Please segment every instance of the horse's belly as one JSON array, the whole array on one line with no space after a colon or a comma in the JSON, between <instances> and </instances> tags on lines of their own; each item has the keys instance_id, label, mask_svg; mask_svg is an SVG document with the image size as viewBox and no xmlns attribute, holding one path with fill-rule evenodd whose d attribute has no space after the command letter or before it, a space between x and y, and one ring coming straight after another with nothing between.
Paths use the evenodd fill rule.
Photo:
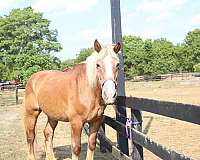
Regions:
<instances>
[{"instance_id":1,"label":"horse's belly","mask_svg":"<svg viewBox=\"0 0 200 160\"><path fill-rule=\"evenodd\" d=\"M51 119L53 119L59 121L63 121L68 122L68 110L66 106L64 105L59 104L57 103L56 105L55 101L56 102L54 99L54 103L47 103L51 101L50 100L46 102L45 103L42 99L41 102L39 100L38 104L41 110Z\"/></svg>"},{"instance_id":2,"label":"horse's belly","mask_svg":"<svg viewBox=\"0 0 200 160\"><path fill-rule=\"evenodd\" d=\"M64 114L59 113L51 112L44 110L42 110L48 117L49 118L53 120L59 121L68 122L69 120L68 116L67 116Z\"/></svg>"}]
</instances>

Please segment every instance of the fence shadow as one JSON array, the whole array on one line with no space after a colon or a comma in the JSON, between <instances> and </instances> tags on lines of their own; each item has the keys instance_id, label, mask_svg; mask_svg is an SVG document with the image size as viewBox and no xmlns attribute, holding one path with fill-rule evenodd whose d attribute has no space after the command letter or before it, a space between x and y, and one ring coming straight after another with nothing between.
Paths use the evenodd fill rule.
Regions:
<instances>
[{"instance_id":1,"label":"fence shadow","mask_svg":"<svg viewBox=\"0 0 200 160\"><path fill-rule=\"evenodd\" d=\"M143 131L144 134L147 134L150 128L152 122L154 118L155 117L150 117L149 121L148 122Z\"/></svg>"}]
</instances>

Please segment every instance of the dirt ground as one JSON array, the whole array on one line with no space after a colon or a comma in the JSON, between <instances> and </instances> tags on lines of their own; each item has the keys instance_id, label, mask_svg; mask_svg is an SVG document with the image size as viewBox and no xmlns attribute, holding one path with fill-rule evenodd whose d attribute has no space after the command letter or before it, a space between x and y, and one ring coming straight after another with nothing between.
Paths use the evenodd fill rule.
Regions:
<instances>
[{"instance_id":1,"label":"dirt ground","mask_svg":"<svg viewBox=\"0 0 200 160\"><path fill-rule=\"evenodd\" d=\"M181 121L145 112L143 112L143 132L156 141L168 147L193 158L193 159L200 160L200 126L194 124ZM1 125L0 134L0 160L21 160L25 159L26 153L26 145L24 135L22 119L22 112L23 104L15 105L15 94L14 93L3 91L5 92L0 92L0 127ZM126 81L126 96L133 96L151 98L179 102L194 104L200 105L200 80L193 78L189 78L191 79L183 80L178 79L153 82L136 82ZM70 146L71 142L70 133L70 128L68 123L59 123L55 131L54 146L55 155L58 160L70 159L71 155L71 150ZM37 159L45 159L43 129L46 122L46 115L41 114L38 120L37 129L36 151ZM98 145L95 154L95 160L114 160L114 157L108 153L104 154L99 151ZM81 160L85 159L87 144L87 137L83 131L82 138L82 145ZM116 132L109 127L106 127L106 135L114 142L116 142ZM158 160L159 158L153 155L150 151L144 150L144 160ZM114 117L115 113L112 106L108 106L104 114ZM20 101L23 101L22 96Z\"/></svg>"}]
</instances>

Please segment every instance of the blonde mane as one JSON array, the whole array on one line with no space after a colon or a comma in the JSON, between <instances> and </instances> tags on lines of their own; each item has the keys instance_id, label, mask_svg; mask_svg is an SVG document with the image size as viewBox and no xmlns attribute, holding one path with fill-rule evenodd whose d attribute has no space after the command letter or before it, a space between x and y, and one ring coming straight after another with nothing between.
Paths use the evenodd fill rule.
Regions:
<instances>
[{"instance_id":1,"label":"blonde mane","mask_svg":"<svg viewBox=\"0 0 200 160\"><path fill-rule=\"evenodd\" d=\"M87 77L89 84L91 87L95 87L96 85L97 80L96 65L97 60L103 59L108 55L112 55L110 56L119 60L118 54L116 54L113 50L113 45L107 45L107 46L102 48L100 52L98 53L95 51L87 58L85 62L86 62L86 69Z\"/></svg>"}]
</instances>

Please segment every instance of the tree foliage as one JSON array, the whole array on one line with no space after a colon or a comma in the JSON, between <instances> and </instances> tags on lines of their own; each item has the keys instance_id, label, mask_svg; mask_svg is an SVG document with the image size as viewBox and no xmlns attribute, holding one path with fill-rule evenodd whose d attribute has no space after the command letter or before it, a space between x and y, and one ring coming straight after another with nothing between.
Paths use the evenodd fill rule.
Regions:
<instances>
[{"instance_id":1,"label":"tree foliage","mask_svg":"<svg viewBox=\"0 0 200 160\"><path fill-rule=\"evenodd\" d=\"M123 42L125 58L125 70L126 74L128 77L136 75L142 75L146 74L150 75L155 74L160 74L175 71L176 67L176 64L174 54L174 47L172 43L163 38L152 41L151 39L143 40L139 37L131 36L124 36L123 38Z\"/></svg>"},{"instance_id":2,"label":"tree foliage","mask_svg":"<svg viewBox=\"0 0 200 160\"><path fill-rule=\"evenodd\" d=\"M191 62L190 63L188 68L189 70L193 70L193 66L199 63L200 63L200 29L195 29L194 31L188 32L188 33L185 38L184 41L184 52L183 52L185 55L185 59L186 59Z\"/></svg>"},{"instance_id":3,"label":"tree foliage","mask_svg":"<svg viewBox=\"0 0 200 160\"><path fill-rule=\"evenodd\" d=\"M60 44L57 41L57 30L50 30L49 27L50 21L46 19L43 18L41 13L34 12L32 8L28 7L29 8L20 9L16 9L12 10L8 16L0 17L0 51L2 52L6 52L6 54L18 55L19 54L26 54L49 53L53 51L59 51L61 48Z\"/></svg>"},{"instance_id":4,"label":"tree foliage","mask_svg":"<svg viewBox=\"0 0 200 160\"><path fill-rule=\"evenodd\" d=\"M199 63L195 65L194 66L194 72L200 72L200 63Z\"/></svg>"},{"instance_id":5,"label":"tree foliage","mask_svg":"<svg viewBox=\"0 0 200 160\"><path fill-rule=\"evenodd\" d=\"M11 79L26 80L31 74L40 70L46 69L50 69L59 68L61 63L59 59L50 55L51 53L56 52L61 50L61 46L57 39L57 30L51 30L49 26L50 25L50 21L44 18L42 14L36 12L30 7L22 9L15 9L11 11L9 15L3 16L0 17L0 70L4 73L0 75L0 79Z\"/></svg>"},{"instance_id":6,"label":"tree foliage","mask_svg":"<svg viewBox=\"0 0 200 160\"><path fill-rule=\"evenodd\" d=\"M195 67L194 66L200 62L200 29L195 29L194 31L188 32L184 40L184 43L175 45L171 42L164 38L153 40L150 39L144 40L142 38L134 36L123 36L123 43L125 59L125 72L127 77L131 77L137 75L142 75L146 74L148 75L163 74L172 72L189 71L189 72L194 71Z\"/></svg>"}]
</instances>

